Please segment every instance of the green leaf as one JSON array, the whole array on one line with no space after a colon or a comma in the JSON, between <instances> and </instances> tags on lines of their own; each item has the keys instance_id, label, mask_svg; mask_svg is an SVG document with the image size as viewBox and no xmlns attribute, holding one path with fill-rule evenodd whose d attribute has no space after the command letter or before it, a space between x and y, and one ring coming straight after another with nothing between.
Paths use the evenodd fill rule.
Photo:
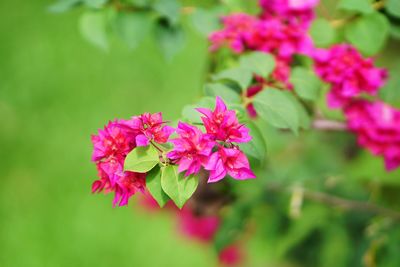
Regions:
<instances>
[{"instance_id":1,"label":"green leaf","mask_svg":"<svg viewBox=\"0 0 400 267\"><path fill-rule=\"evenodd\" d=\"M288 99L292 101L292 103L295 107L296 108L299 120L299 124L300 128L305 129L309 129L311 124L311 120L310 116L303 105L300 102L291 92L287 91L283 91L283 92L288 98Z\"/></svg>"},{"instance_id":2,"label":"green leaf","mask_svg":"<svg viewBox=\"0 0 400 267\"><path fill-rule=\"evenodd\" d=\"M118 13L115 19L114 24L115 31L123 41L127 44L129 48L135 48L145 37L149 33L151 26L152 22L150 16L146 13L130 13L118 12Z\"/></svg>"},{"instance_id":3,"label":"green leaf","mask_svg":"<svg viewBox=\"0 0 400 267\"><path fill-rule=\"evenodd\" d=\"M247 122L245 126L250 129L250 136L252 136L252 140L251 141L247 143L243 143L239 144L240 149L247 155L252 157L260 161L260 162L264 162L266 154L267 148L265 140L260 130L257 125L256 125L252 122Z\"/></svg>"},{"instance_id":4,"label":"green leaf","mask_svg":"<svg viewBox=\"0 0 400 267\"><path fill-rule=\"evenodd\" d=\"M375 11L374 10L372 6L372 2L369 0L340 0L338 6L338 8L343 10L355 12L363 14L370 14Z\"/></svg>"},{"instance_id":5,"label":"green leaf","mask_svg":"<svg viewBox=\"0 0 400 267\"><path fill-rule=\"evenodd\" d=\"M269 54L261 52L252 52L252 53L245 55L240 58L240 65L241 67L249 70L253 73L259 75L263 77L267 77L271 74L275 67L275 61L273 57Z\"/></svg>"},{"instance_id":6,"label":"green leaf","mask_svg":"<svg viewBox=\"0 0 400 267\"><path fill-rule=\"evenodd\" d=\"M156 0L154 4L153 5L153 9L163 17L167 18L171 24L175 24L178 22L180 15L180 10L181 6L179 2L176 0Z\"/></svg>"},{"instance_id":7,"label":"green leaf","mask_svg":"<svg viewBox=\"0 0 400 267\"><path fill-rule=\"evenodd\" d=\"M183 173L178 173L178 167L175 165L170 165L168 166L162 167L161 172L161 182L162 188L167 195L173 200L177 207L182 208L188 199L192 196L196 189L198 185L198 176L191 176L185 177Z\"/></svg>"},{"instance_id":8,"label":"green leaf","mask_svg":"<svg viewBox=\"0 0 400 267\"><path fill-rule=\"evenodd\" d=\"M311 26L310 31L311 36L316 46L321 47L327 47L334 43L336 38L336 30L331 26L330 22L325 19L321 18L314 20Z\"/></svg>"},{"instance_id":9,"label":"green leaf","mask_svg":"<svg viewBox=\"0 0 400 267\"><path fill-rule=\"evenodd\" d=\"M308 100L315 101L319 96L322 84L319 78L310 70L305 68L299 67L295 67L292 72L290 79L290 82L293 84L295 92L302 98Z\"/></svg>"},{"instance_id":10,"label":"green leaf","mask_svg":"<svg viewBox=\"0 0 400 267\"><path fill-rule=\"evenodd\" d=\"M80 19L80 29L81 33L86 40L100 48L104 50L108 50L108 42L106 30L106 22L104 14L100 12L87 12L82 15Z\"/></svg>"},{"instance_id":11,"label":"green leaf","mask_svg":"<svg viewBox=\"0 0 400 267\"><path fill-rule=\"evenodd\" d=\"M202 34L202 35L207 36L212 32L220 28L220 25L219 12L218 12L214 10L207 10L199 8L197 8L193 14L191 16L191 20L192 24L196 30Z\"/></svg>"},{"instance_id":12,"label":"green leaf","mask_svg":"<svg viewBox=\"0 0 400 267\"><path fill-rule=\"evenodd\" d=\"M167 203L170 198L165 193L162 188L161 183L161 171L159 167L154 168L146 174L146 187L154 199L156 200L160 207L162 207Z\"/></svg>"},{"instance_id":13,"label":"green leaf","mask_svg":"<svg viewBox=\"0 0 400 267\"><path fill-rule=\"evenodd\" d=\"M159 154L157 150L151 145L144 147L137 147L130 152L127 156L125 160L124 166L124 170L129 171L141 173L145 173L149 171L156 165L159 163Z\"/></svg>"},{"instance_id":14,"label":"green leaf","mask_svg":"<svg viewBox=\"0 0 400 267\"><path fill-rule=\"evenodd\" d=\"M156 40L158 45L166 60L171 60L179 52L183 49L185 42L185 36L183 30L178 26L174 26L166 25L159 23L156 27Z\"/></svg>"},{"instance_id":15,"label":"green leaf","mask_svg":"<svg viewBox=\"0 0 400 267\"><path fill-rule=\"evenodd\" d=\"M204 86L204 91L207 96L209 96L214 97L219 96L225 101L229 103L240 103L241 101L240 95L233 89L226 85L218 83L209 83Z\"/></svg>"},{"instance_id":16,"label":"green leaf","mask_svg":"<svg viewBox=\"0 0 400 267\"><path fill-rule=\"evenodd\" d=\"M386 17L379 13L375 12L374 14L366 16L362 16L346 26L345 31L345 35L348 41L358 48L362 52L367 55L374 55L382 49L386 42L389 35L389 29L390 25Z\"/></svg>"},{"instance_id":17,"label":"green leaf","mask_svg":"<svg viewBox=\"0 0 400 267\"><path fill-rule=\"evenodd\" d=\"M240 67L236 67L234 68L228 69L221 72L213 76L213 80L217 81L218 80L230 80L236 82L242 89L246 89L249 85L253 77L252 73L253 72L248 69L247 69Z\"/></svg>"},{"instance_id":18,"label":"green leaf","mask_svg":"<svg viewBox=\"0 0 400 267\"><path fill-rule=\"evenodd\" d=\"M385 8L389 14L395 17L400 18L400 1L398 0L386 0L385 4Z\"/></svg>"},{"instance_id":19,"label":"green leaf","mask_svg":"<svg viewBox=\"0 0 400 267\"><path fill-rule=\"evenodd\" d=\"M105 3L109 0L83 0L86 6L93 8L100 8L105 5Z\"/></svg>"},{"instance_id":20,"label":"green leaf","mask_svg":"<svg viewBox=\"0 0 400 267\"><path fill-rule=\"evenodd\" d=\"M55 3L49 6L48 9L50 12L57 13L61 13L69 10L82 2L82 0L60 0Z\"/></svg>"},{"instance_id":21,"label":"green leaf","mask_svg":"<svg viewBox=\"0 0 400 267\"><path fill-rule=\"evenodd\" d=\"M271 125L278 128L289 128L296 134L298 133L299 125L300 124L299 117L296 106L295 106L290 98L283 92L279 90L271 88L267 88L269 89L264 90L256 95L253 100L253 103L258 115L264 120Z\"/></svg>"}]
</instances>

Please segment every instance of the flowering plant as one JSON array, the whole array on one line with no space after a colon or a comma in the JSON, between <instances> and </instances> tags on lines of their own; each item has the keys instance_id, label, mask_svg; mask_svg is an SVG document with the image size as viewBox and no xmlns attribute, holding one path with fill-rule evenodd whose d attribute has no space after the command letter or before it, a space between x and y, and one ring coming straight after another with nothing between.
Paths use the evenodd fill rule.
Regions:
<instances>
[{"instance_id":1,"label":"flowering plant","mask_svg":"<svg viewBox=\"0 0 400 267\"><path fill-rule=\"evenodd\" d=\"M302 204L304 199L369 214L370 225L380 228L364 239L370 238L377 242L385 231L400 234L393 227L400 217L394 207L382 207L375 203L357 201L330 195L330 190L347 197L348 193L338 182L338 173L363 177L363 172L346 173L346 164L357 164L357 153L369 156L354 144L383 159L384 165L377 167L381 173L398 171L400 167L400 109L385 93L396 77L389 68L379 66L379 53L391 38L398 39L400 10L395 1L342 0L332 4L316 0L262 0L248 8L243 1L221 1L222 12L217 8L207 10L197 7L183 7L176 1L144 1L142 5L123 1L99 1L92 12L84 14L81 23L82 32L90 41L105 49L109 48L104 28L107 21L99 10L113 9L114 13L110 20L116 25L114 30L130 46L134 46L148 28L150 15L156 14L156 37L166 57L170 59L181 48L184 20L182 15L190 15L194 27L208 36L210 59L210 74L205 82L204 95L197 103L184 107L179 122L170 122L163 119L162 113L145 113L127 120L114 120L92 137L94 148L92 159L97 168L99 179L93 183L92 192L114 193L113 205L126 206L132 196L141 191L147 199L156 201L160 207L172 202L182 211L177 211L182 231L187 235L208 242L213 241L223 262L237 263L244 258L236 256L237 243L250 220L261 217L262 225L271 232L292 220L290 227L285 228L289 233L275 250L277 256L290 255L319 230L325 229L324 239L338 238L349 246L357 244L357 239L348 237L341 226L351 227L352 214L334 218L319 206ZM289 216L274 209L282 204L268 198L277 191L290 192ZM93 1L59 1L52 9L56 11L65 10L72 6ZM371 263L365 260L367 266L375 266L375 244L371 241L368 249L363 250L364 256L373 258ZM346 254L341 264L332 259L331 266L347 266L356 256ZM313 149L320 149L327 160L317 159L307 152ZM387 253L392 241L386 238L377 250ZM373 192L359 186L356 194L360 199ZM261 210L276 217L276 221L270 222L263 216L256 213ZM333 5L340 13L340 17L334 19L327 4ZM299 257L299 261L309 266L312 260ZM310 177L325 176L325 180L306 180ZM266 158L266 144L273 148ZM307 187L316 187L324 192L310 191ZM266 202L272 210L263 210ZM364 222L359 222L358 227L367 227ZM337 221L333 226L328 223L331 219ZM90 34L94 26L97 35ZM283 163L275 160L284 157ZM400 90L400 82L394 85Z\"/></svg>"}]
</instances>

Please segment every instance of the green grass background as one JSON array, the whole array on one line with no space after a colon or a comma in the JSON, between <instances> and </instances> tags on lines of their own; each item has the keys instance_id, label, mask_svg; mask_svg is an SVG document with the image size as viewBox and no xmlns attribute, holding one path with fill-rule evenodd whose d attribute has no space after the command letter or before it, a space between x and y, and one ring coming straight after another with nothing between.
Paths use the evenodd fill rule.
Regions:
<instances>
[{"instance_id":1,"label":"green grass background","mask_svg":"<svg viewBox=\"0 0 400 267\"><path fill-rule=\"evenodd\" d=\"M52 0L16 1L0 1L0 159L0 266L8 267L103 266L211 266L216 264L212 250L186 241L178 236L172 219L167 215L151 215L135 210L132 206L113 209L111 205L112 195L93 195L89 192L96 175L95 167L90 161L91 148L90 137L109 120L116 118L128 118L133 115L148 111L163 111L167 119L175 119L184 105L193 101L199 93L205 67L206 42L195 34L189 36L185 51L181 52L170 64L164 61L153 43L149 42L132 51L115 42L108 53L102 52L81 38L77 25L80 10L58 15L47 13L46 8Z\"/></svg>"}]
</instances>

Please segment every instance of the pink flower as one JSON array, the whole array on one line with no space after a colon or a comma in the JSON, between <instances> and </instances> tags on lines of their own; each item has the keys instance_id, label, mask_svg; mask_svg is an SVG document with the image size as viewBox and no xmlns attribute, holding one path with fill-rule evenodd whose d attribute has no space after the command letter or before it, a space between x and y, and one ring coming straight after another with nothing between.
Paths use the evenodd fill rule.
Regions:
<instances>
[{"instance_id":1,"label":"pink flower","mask_svg":"<svg viewBox=\"0 0 400 267\"><path fill-rule=\"evenodd\" d=\"M222 179L227 175L231 175L230 176L235 179L242 180L253 178L257 176L251 171L248 159L242 151L235 147L233 148L227 148L220 146L216 152L212 154L209 160L205 166L205 169L210 171L210 175L208 181L208 183L216 182Z\"/></svg>"},{"instance_id":2,"label":"pink flower","mask_svg":"<svg viewBox=\"0 0 400 267\"><path fill-rule=\"evenodd\" d=\"M320 77L331 85L331 90L328 95L328 103L331 108L336 108L341 107L353 98L359 96L362 92L371 95L375 95L380 87L384 85L387 77L387 73L385 69L376 68L372 58L363 58L359 52L353 47L349 45L343 44L341 45L336 45L328 50L319 49L314 53L315 66L316 72Z\"/></svg>"},{"instance_id":3,"label":"pink flower","mask_svg":"<svg viewBox=\"0 0 400 267\"><path fill-rule=\"evenodd\" d=\"M196 127L185 123L179 122L178 127L176 130L180 138L172 139L171 141L174 145L174 149L168 153L168 157L179 165L178 169L180 173L181 172L186 171L186 176L198 173L202 165L204 165L210 155L215 144L215 141L212 140L209 135L204 134Z\"/></svg>"},{"instance_id":4,"label":"pink flower","mask_svg":"<svg viewBox=\"0 0 400 267\"><path fill-rule=\"evenodd\" d=\"M398 168L400 165L400 111L381 101L371 102L360 100L351 102L348 106L345 107L345 113L349 129L356 134L359 145L368 149L372 154L384 157L386 169L389 171Z\"/></svg>"},{"instance_id":5,"label":"pink flower","mask_svg":"<svg viewBox=\"0 0 400 267\"><path fill-rule=\"evenodd\" d=\"M319 0L260 0L260 5L263 9L262 17L264 18L277 17L290 23L300 24L307 28L315 16L314 12L314 8L319 4Z\"/></svg>"},{"instance_id":6,"label":"pink flower","mask_svg":"<svg viewBox=\"0 0 400 267\"><path fill-rule=\"evenodd\" d=\"M98 135L93 135L92 140L94 148L92 159L96 164L100 179L94 182L92 186L92 193L104 191L105 193L114 192L115 194L113 205L118 205L122 206L127 204L130 197L137 191L143 191L145 187L145 175L137 173L123 171L123 165L127 154L136 146L135 141L135 133L128 127L126 126L127 121L120 121L110 122L103 130L99 130Z\"/></svg>"},{"instance_id":7,"label":"pink flower","mask_svg":"<svg viewBox=\"0 0 400 267\"><path fill-rule=\"evenodd\" d=\"M215 32L210 35L209 39L212 44L210 50L214 51L227 44L235 53L242 53L246 48L245 37L258 23L258 19L250 15L242 13L237 13L222 18L222 22L224 26L224 29Z\"/></svg>"},{"instance_id":8,"label":"pink flower","mask_svg":"<svg viewBox=\"0 0 400 267\"><path fill-rule=\"evenodd\" d=\"M220 219L216 216L205 216L195 215L193 211L189 208L186 205L182 210L178 211L178 223L180 231L185 235L191 238L204 242L211 242L213 239L217 231L220 224Z\"/></svg>"},{"instance_id":9,"label":"pink flower","mask_svg":"<svg viewBox=\"0 0 400 267\"><path fill-rule=\"evenodd\" d=\"M162 112L153 114L149 113L145 113L139 116L134 117L126 124L130 127L136 132L136 142L137 146L147 146L151 140L157 143L165 143L168 141L169 137L174 131L174 130L171 126L165 125L162 119Z\"/></svg>"},{"instance_id":10,"label":"pink flower","mask_svg":"<svg viewBox=\"0 0 400 267\"><path fill-rule=\"evenodd\" d=\"M211 45L211 50L214 51L225 45L232 49L236 53L241 53L246 50L255 51L261 51L271 53L281 60L290 60L294 54L304 54L309 55L313 50L313 45L311 39L307 33L307 29L299 25L286 23L280 19L276 18L261 19L245 14L234 14L223 18L223 22L224 28L211 34L209 38Z\"/></svg>"},{"instance_id":11,"label":"pink flower","mask_svg":"<svg viewBox=\"0 0 400 267\"><path fill-rule=\"evenodd\" d=\"M197 108L198 111L203 114L202 120L206 129L207 133L211 135L215 140L226 142L236 142L240 143L245 142L249 142L251 139L248 128L238 122L235 111L231 110L228 110L225 104L220 97L216 97L216 106L213 112L212 110L205 108Z\"/></svg>"},{"instance_id":12,"label":"pink flower","mask_svg":"<svg viewBox=\"0 0 400 267\"><path fill-rule=\"evenodd\" d=\"M235 245L230 245L225 248L220 252L218 256L219 260L220 263L226 266L238 266L243 264L244 258L243 252L239 246Z\"/></svg>"},{"instance_id":13,"label":"pink flower","mask_svg":"<svg viewBox=\"0 0 400 267\"><path fill-rule=\"evenodd\" d=\"M92 156L92 161L97 161L105 159L112 156L117 156L124 157L136 146L135 141L135 136L131 130L123 125L127 122L122 120L121 120L117 120L109 123L103 130L99 130L98 135L92 135L91 138L94 148Z\"/></svg>"}]
</instances>

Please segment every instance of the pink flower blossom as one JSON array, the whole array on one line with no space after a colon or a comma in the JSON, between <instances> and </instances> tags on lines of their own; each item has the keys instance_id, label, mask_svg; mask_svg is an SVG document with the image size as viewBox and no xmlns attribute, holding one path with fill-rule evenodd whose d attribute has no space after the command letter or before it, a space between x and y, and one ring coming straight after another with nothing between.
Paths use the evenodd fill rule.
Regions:
<instances>
[{"instance_id":1,"label":"pink flower blossom","mask_svg":"<svg viewBox=\"0 0 400 267\"><path fill-rule=\"evenodd\" d=\"M217 216L213 216L195 215L193 211L189 208L186 205L182 210L178 211L178 225L180 232L189 237L197 240L203 242L211 242L213 239L217 231L220 224L220 220Z\"/></svg>"},{"instance_id":2,"label":"pink flower blossom","mask_svg":"<svg viewBox=\"0 0 400 267\"><path fill-rule=\"evenodd\" d=\"M315 16L314 12L314 8L319 4L319 0L260 0L260 5L263 10L262 17L264 18L277 17L290 23L294 23L304 25L304 27L308 27Z\"/></svg>"},{"instance_id":3,"label":"pink flower blossom","mask_svg":"<svg viewBox=\"0 0 400 267\"><path fill-rule=\"evenodd\" d=\"M349 129L356 134L359 145L365 147L373 154L377 156L383 156L387 170L394 170L400 166L400 110L396 109L385 103L380 101L370 102L362 100L358 100L350 103L345 109L345 113Z\"/></svg>"},{"instance_id":4,"label":"pink flower blossom","mask_svg":"<svg viewBox=\"0 0 400 267\"><path fill-rule=\"evenodd\" d=\"M168 153L168 157L179 165L178 169L180 173L181 172L186 171L186 176L198 173L202 165L204 165L210 155L215 144L215 141L212 140L209 135L203 134L200 129L194 126L185 123L179 122L178 127L176 130L180 138L172 139L171 142L175 145L172 151Z\"/></svg>"},{"instance_id":5,"label":"pink flower blossom","mask_svg":"<svg viewBox=\"0 0 400 267\"><path fill-rule=\"evenodd\" d=\"M225 104L220 97L216 97L216 106L213 112L212 110L205 108L197 108L198 111L203 114L202 120L206 129L207 133L211 135L215 140L226 142L236 142L240 143L244 142L248 142L251 140L251 136L249 134L249 129L242 124L239 123L234 110L228 110Z\"/></svg>"},{"instance_id":6,"label":"pink flower blossom","mask_svg":"<svg viewBox=\"0 0 400 267\"><path fill-rule=\"evenodd\" d=\"M242 53L247 47L245 40L247 35L258 23L258 19L250 15L242 13L236 13L222 18L222 24L224 25L224 29L215 32L210 35L209 39L212 44L210 50L214 51L227 44L235 53Z\"/></svg>"},{"instance_id":7,"label":"pink flower blossom","mask_svg":"<svg viewBox=\"0 0 400 267\"><path fill-rule=\"evenodd\" d=\"M239 266L243 264L244 258L243 252L239 246L234 244L224 248L219 254L218 256L219 260L220 263L226 266Z\"/></svg>"},{"instance_id":8,"label":"pink flower blossom","mask_svg":"<svg viewBox=\"0 0 400 267\"><path fill-rule=\"evenodd\" d=\"M220 146L216 152L212 154L209 160L205 166L205 169L210 171L210 175L208 181L209 183L216 182L222 179L227 175L230 175L233 179L243 180L252 178L256 177L250 168L249 162L245 154L236 147L232 148L227 148Z\"/></svg>"},{"instance_id":9,"label":"pink flower blossom","mask_svg":"<svg viewBox=\"0 0 400 267\"><path fill-rule=\"evenodd\" d=\"M294 24L288 24L281 20L276 18L261 19L245 14L233 14L222 19L224 28L215 32L210 35L209 39L211 43L211 50L214 51L225 45L232 49L234 53L242 53L246 50L255 51L261 51L273 54L280 60L290 60L294 54L304 54L309 55L313 50L313 46L312 41L304 27Z\"/></svg>"},{"instance_id":10,"label":"pink flower blossom","mask_svg":"<svg viewBox=\"0 0 400 267\"><path fill-rule=\"evenodd\" d=\"M92 161L99 161L114 156L124 157L136 146L135 141L135 136L131 130L123 125L127 122L122 120L116 120L118 121L110 122L103 130L99 129L98 135L92 135L91 138L94 148L92 156Z\"/></svg>"},{"instance_id":11,"label":"pink flower blossom","mask_svg":"<svg viewBox=\"0 0 400 267\"><path fill-rule=\"evenodd\" d=\"M162 112L153 114L149 113L145 113L139 116L134 117L126 124L130 127L136 132L136 146L147 146L151 140L157 143L165 143L168 141L169 137L174 131L173 127L163 124L165 123L162 118Z\"/></svg>"},{"instance_id":12,"label":"pink flower blossom","mask_svg":"<svg viewBox=\"0 0 400 267\"><path fill-rule=\"evenodd\" d=\"M130 197L138 191L143 191L145 187L145 175L131 172L127 172L123 170L123 166L126 155L136 146L135 141L135 136L132 130L128 127L126 127L126 121L116 121L114 122L110 122L103 130L99 130L98 135L93 135L92 140L94 148L92 159L96 164L100 179L94 182L92 186L92 192L99 192L104 191L105 193L114 192L115 196L113 201L113 205L118 205L122 206L127 204Z\"/></svg>"},{"instance_id":13,"label":"pink flower blossom","mask_svg":"<svg viewBox=\"0 0 400 267\"><path fill-rule=\"evenodd\" d=\"M361 54L353 47L349 45L343 44L341 45L336 45L328 50L318 49L314 55L316 72L320 77L331 85L331 90L328 95L328 103L331 108L336 108L341 107L353 98L358 96L363 93L371 95L375 95L380 87L384 85L387 77L387 73L385 69L375 68L373 59L369 58L363 58Z\"/></svg>"}]
</instances>

